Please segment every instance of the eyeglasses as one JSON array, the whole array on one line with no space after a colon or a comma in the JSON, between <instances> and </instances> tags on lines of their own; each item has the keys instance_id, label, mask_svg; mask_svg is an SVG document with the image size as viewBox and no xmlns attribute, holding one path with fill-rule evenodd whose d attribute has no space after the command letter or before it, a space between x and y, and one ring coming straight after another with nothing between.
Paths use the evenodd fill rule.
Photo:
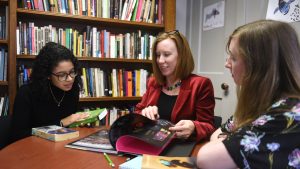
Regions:
<instances>
[{"instance_id":1,"label":"eyeglasses","mask_svg":"<svg viewBox=\"0 0 300 169\"><path fill-rule=\"evenodd\" d=\"M54 74L56 73L53 73L51 74L57 77L59 81L67 81L67 80L70 75L71 78L75 78L77 76L77 72L73 70L73 71L68 72L70 73L61 73L63 72L59 73Z\"/></svg>"},{"instance_id":2,"label":"eyeglasses","mask_svg":"<svg viewBox=\"0 0 300 169\"><path fill-rule=\"evenodd\" d=\"M177 34L182 41L183 41L183 39L179 31L177 30L171 30L173 31L165 32L165 33L169 35L173 35Z\"/></svg>"},{"instance_id":3,"label":"eyeglasses","mask_svg":"<svg viewBox=\"0 0 300 169\"><path fill-rule=\"evenodd\" d=\"M165 32L166 33L170 35L175 34L181 35L180 34L178 30L171 30L173 31Z\"/></svg>"}]
</instances>

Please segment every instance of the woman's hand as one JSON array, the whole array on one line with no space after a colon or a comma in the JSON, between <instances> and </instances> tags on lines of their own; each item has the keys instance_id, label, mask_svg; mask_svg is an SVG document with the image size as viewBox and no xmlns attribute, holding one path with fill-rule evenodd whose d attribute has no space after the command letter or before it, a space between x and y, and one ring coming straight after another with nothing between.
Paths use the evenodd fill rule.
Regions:
<instances>
[{"instance_id":1,"label":"woman's hand","mask_svg":"<svg viewBox=\"0 0 300 169\"><path fill-rule=\"evenodd\" d=\"M157 106L149 106L145 108L144 108L141 113L142 115L152 120L156 120L159 119L158 109Z\"/></svg>"},{"instance_id":2,"label":"woman's hand","mask_svg":"<svg viewBox=\"0 0 300 169\"><path fill-rule=\"evenodd\" d=\"M181 120L174 126L169 128L169 130L174 131L175 131L177 139L178 138L182 138L186 139L189 138L194 131L195 130L195 126L193 122L190 120Z\"/></svg>"},{"instance_id":3,"label":"woman's hand","mask_svg":"<svg viewBox=\"0 0 300 169\"><path fill-rule=\"evenodd\" d=\"M88 112L84 112L82 113L76 113L69 116L61 120L61 124L62 122L63 126L67 126L75 122L83 120L87 118L88 116L89 118L90 113Z\"/></svg>"}]
</instances>

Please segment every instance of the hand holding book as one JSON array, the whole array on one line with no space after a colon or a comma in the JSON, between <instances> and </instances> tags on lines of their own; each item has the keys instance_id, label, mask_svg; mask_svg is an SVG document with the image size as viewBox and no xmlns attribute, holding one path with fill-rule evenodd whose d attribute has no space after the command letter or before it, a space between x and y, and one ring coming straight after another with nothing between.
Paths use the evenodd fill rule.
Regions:
<instances>
[{"instance_id":1,"label":"hand holding book","mask_svg":"<svg viewBox=\"0 0 300 169\"><path fill-rule=\"evenodd\" d=\"M188 139L193 133L195 129L195 125L194 125L193 121L189 120L180 120L176 125L169 128L170 131L174 131L177 138L179 138Z\"/></svg>"},{"instance_id":2,"label":"hand holding book","mask_svg":"<svg viewBox=\"0 0 300 169\"><path fill-rule=\"evenodd\" d=\"M61 120L61 126L68 126L73 123L76 122L81 121L89 117L90 115L90 113L88 112L80 112L73 114Z\"/></svg>"},{"instance_id":3,"label":"hand holding book","mask_svg":"<svg viewBox=\"0 0 300 169\"><path fill-rule=\"evenodd\" d=\"M95 122L95 121L103 119L107 114L107 111L104 107L103 109L99 109L83 112L78 112L74 115L78 114L78 117L83 117L79 119L78 118L75 122L74 120L73 123L68 126L71 127L76 127L91 123Z\"/></svg>"}]
</instances>

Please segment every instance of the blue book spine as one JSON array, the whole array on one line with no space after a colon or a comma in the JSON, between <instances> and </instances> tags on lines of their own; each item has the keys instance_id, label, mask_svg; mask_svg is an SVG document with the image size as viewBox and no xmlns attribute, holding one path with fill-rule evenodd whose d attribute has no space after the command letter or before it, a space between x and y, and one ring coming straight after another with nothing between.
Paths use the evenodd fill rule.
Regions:
<instances>
[{"instance_id":1,"label":"blue book spine","mask_svg":"<svg viewBox=\"0 0 300 169\"><path fill-rule=\"evenodd\" d=\"M5 52L4 48L2 48L0 54L0 81L3 81L4 79L4 58Z\"/></svg>"}]
</instances>

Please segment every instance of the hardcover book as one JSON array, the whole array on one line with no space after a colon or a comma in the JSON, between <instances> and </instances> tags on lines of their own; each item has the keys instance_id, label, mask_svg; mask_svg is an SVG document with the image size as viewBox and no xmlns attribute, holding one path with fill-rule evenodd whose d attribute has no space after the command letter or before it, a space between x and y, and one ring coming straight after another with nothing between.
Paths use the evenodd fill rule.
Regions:
<instances>
[{"instance_id":1,"label":"hardcover book","mask_svg":"<svg viewBox=\"0 0 300 169\"><path fill-rule=\"evenodd\" d=\"M84 112L88 112L90 114L88 118L75 122L69 125L70 128L82 126L86 124L92 123L102 119L107 115L107 109L103 108L104 109L97 109L88 111L84 111ZM83 113L81 112L76 112L79 113Z\"/></svg>"},{"instance_id":2,"label":"hardcover book","mask_svg":"<svg viewBox=\"0 0 300 169\"><path fill-rule=\"evenodd\" d=\"M83 150L89 151L100 152L104 152L113 154L117 154L117 151L114 149L110 143L108 135L108 130L104 129L102 130L100 130L88 136L78 140L65 145L65 147Z\"/></svg>"},{"instance_id":3,"label":"hardcover book","mask_svg":"<svg viewBox=\"0 0 300 169\"><path fill-rule=\"evenodd\" d=\"M79 136L79 132L78 131L67 128L62 127L54 125L50 125L52 126L46 126L34 128L32 128L32 135L34 135L43 138L53 141L62 141L78 137Z\"/></svg>"},{"instance_id":4,"label":"hardcover book","mask_svg":"<svg viewBox=\"0 0 300 169\"><path fill-rule=\"evenodd\" d=\"M133 154L145 154L158 155L164 150L174 137L175 133L170 131L169 127L173 126L173 124L166 120L160 119L156 121L151 120L148 118L138 114L131 113L121 117L114 122L109 131L109 136L110 142L115 149L120 152L128 153Z\"/></svg>"}]
</instances>

